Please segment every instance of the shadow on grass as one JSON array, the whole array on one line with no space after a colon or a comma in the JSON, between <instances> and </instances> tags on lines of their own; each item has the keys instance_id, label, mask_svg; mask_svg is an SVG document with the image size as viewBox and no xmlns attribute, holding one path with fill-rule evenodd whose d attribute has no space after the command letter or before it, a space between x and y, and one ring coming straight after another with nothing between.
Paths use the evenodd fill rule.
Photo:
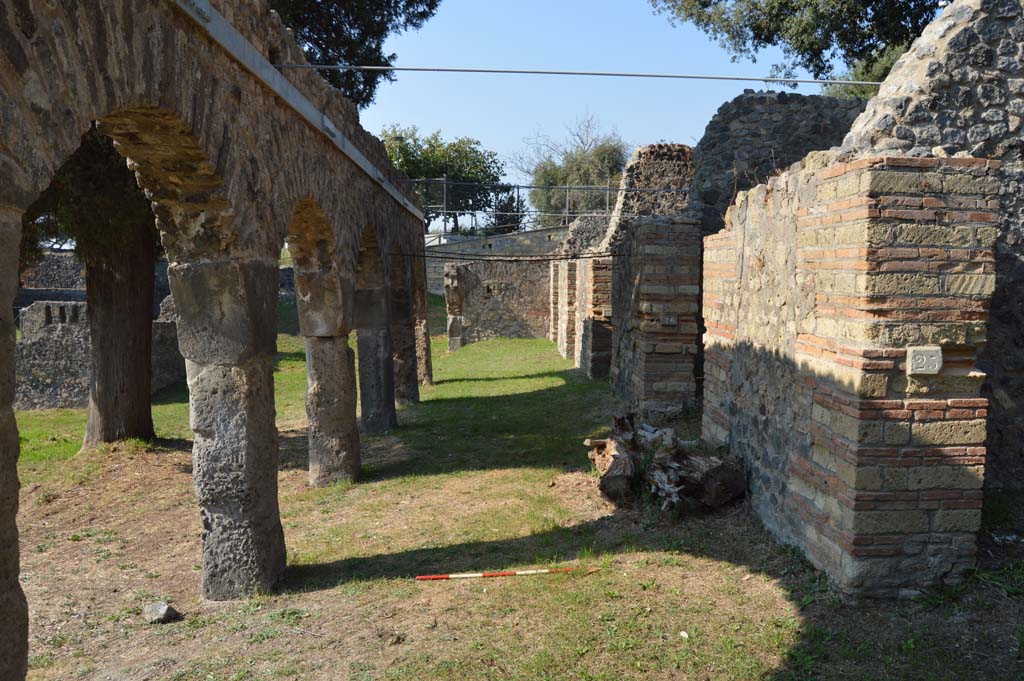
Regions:
<instances>
[{"instance_id":1,"label":"shadow on grass","mask_svg":"<svg viewBox=\"0 0 1024 681\"><path fill-rule=\"evenodd\" d=\"M610 407L607 383L591 381L571 370L472 380L455 378L450 382L483 385L491 381L512 382L521 379L558 379L561 384L526 392L498 396L474 395L430 399L401 412L401 427L392 433L410 452L407 458L389 457L382 463L367 455L364 468L365 480L372 481L396 477L448 474L453 472L524 467L549 467L564 470L584 470L590 467L582 441L605 430ZM372 453L373 443L369 438L368 454Z\"/></svg>"}]
</instances>

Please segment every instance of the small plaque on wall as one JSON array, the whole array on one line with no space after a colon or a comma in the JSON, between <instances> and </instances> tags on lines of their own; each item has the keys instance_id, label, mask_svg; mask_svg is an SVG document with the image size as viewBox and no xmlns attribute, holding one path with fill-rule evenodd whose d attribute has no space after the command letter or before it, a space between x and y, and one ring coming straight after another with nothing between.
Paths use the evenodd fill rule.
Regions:
<instances>
[{"instance_id":1,"label":"small plaque on wall","mask_svg":"<svg viewBox=\"0 0 1024 681\"><path fill-rule=\"evenodd\" d=\"M910 347L907 351L907 375L936 375L940 373L943 366L943 357L941 347L935 346L928 346L924 347Z\"/></svg>"}]
</instances>

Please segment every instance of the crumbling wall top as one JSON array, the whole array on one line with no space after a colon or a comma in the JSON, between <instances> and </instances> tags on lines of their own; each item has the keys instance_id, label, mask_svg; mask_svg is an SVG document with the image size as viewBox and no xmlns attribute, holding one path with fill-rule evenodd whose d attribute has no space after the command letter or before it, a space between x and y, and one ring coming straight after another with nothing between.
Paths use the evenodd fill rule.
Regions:
<instances>
[{"instance_id":1,"label":"crumbling wall top","mask_svg":"<svg viewBox=\"0 0 1024 681\"><path fill-rule=\"evenodd\" d=\"M843 158L885 154L924 157L968 156L1009 160L1019 154L1021 125L1024 114L1024 11L1019 0L956 0L931 24L898 63L845 139L841 152Z\"/></svg>"}]
</instances>

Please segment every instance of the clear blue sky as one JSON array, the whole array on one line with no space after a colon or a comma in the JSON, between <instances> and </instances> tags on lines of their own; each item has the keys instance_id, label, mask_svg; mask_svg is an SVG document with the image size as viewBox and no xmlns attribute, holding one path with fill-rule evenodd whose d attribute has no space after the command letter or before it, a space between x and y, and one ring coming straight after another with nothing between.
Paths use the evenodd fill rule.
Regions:
<instances>
[{"instance_id":1,"label":"clear blue sky","mask_svg":"<svg viewBox=\"0 0 1024 681\"><path fill-rule=\"evenodd\" d=\"M757 62L731 62L729 54L690 24L673 27L664 15L655 15L647 0L442 0L436 15L420 30L390 38L386 50L398 54L397 66L428 66L661 72L748 76L765 76L781 56L776 50L764 52ZM414 125L426 133L440 129L446 138L465 136L479 139L485 147L506 157L525 147L524 140L539 132L560 139L567 123L591 113L608 129L614 128L633 147L663 141L695 145L718 107L748 88L765 89L762 83L578 78L500 75L399 73L396 83L382 83L375 103L362 112L363 127L376 134L388 124ZM800 93L819 93L819 86L801 86ZM512 181L525 179L511 174Z\"/></svg>"}]
</instances>

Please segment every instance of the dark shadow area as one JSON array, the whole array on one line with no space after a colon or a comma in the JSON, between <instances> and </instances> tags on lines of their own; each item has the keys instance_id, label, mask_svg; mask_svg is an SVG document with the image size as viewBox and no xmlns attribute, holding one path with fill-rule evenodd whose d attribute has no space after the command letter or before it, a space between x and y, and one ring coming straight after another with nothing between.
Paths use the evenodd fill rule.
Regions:
<instances>
[{"instance_id":1,"label":"dark shadow area","mask_svg":"<svg viewBox=\"0 0 1024 681\"><path fill-rule=\"evenodd\" d=\"M417 575L506 569L577 560L586 565L614 559L615 555L643 551L698 557L748 569L773 580L799 611L800 642L783 650L783 662L770 679L1024 679L1024 564L1000 550L1001 562L981 553L982 565L962 586L935 589L911 601L855 601L839 596L797 550L777 545L746 505L717 516L674 518L649 510L623 509L598 520L510 539L439 546L290 567L280 588L286 592L330 589L348 583L380 579L410 580ZM564 380L564 384L517 395L441 397L408 409L401 428L390 435L411 450L410 456L376 459L369 446L364 467L366 480L519 467L541 467L564 471L590 470L582 440L605 431L612 407L605 381L589 381L577 371L535 373ZM773 385L788 396L777 400L767 391L748 391L735 399L730 416L749 447L766 453L783 445L799 448L806 433L797 432L801 401L813 398L789 388L808 370L777 354L738 345L730 371L744 374L733 385ZM477 381L459 377L451 382L470 386Z\"/></svg>"},{"instance_id":2,"label":"dark shadow area","mask_svg":"<svg viewBox=\"0 0 1024 681\"><path fill-rule=\"evenodd\" d=\"M409 458L380 463L368 452L364 459L364 480L371 481L414 475L436 475L462 471L517 467L548 467L566 470L587 470L590 466L582 441L606 429L608 414L607 384L602 381L591 381L575 370L558 372L545 372L531 376L557 377L564 381L563 385L514 395L443 398L428 400L404 411L400 428L391 433L415 454ZM479 382L504 380L490 377ZM474 383L465 379L454 379L461 383Z\"/></svg>"},{"instance_id":3,"label":"dark shadow area","mask_svg":"<svg viewBox=\"0 0 1024 681\"><path fill-rule=\"evenodd\" d=\"M552 371L514 375L507 375L491 377L469 378L444 379L434 381L434 385L474 384L535 378L558 377L564 378L567 373L574 373L582 378L584 375L579 369L567 371Z\"/></svg>"}]
</instances>

